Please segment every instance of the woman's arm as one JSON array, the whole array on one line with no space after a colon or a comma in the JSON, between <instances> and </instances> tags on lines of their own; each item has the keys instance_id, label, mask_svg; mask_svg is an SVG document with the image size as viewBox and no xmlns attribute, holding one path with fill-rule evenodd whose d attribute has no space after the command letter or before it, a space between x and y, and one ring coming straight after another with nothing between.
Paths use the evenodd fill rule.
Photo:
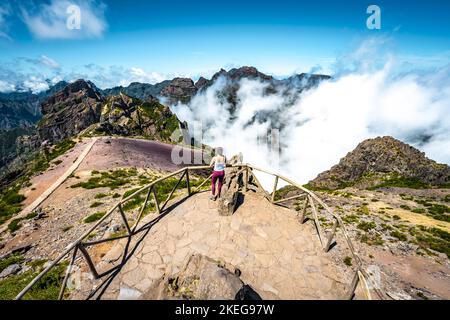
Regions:
<instances>
[{"instance_id":1,"label":"woman's arm","mask_svg":"<svg viewBox=\"0 0 450 320\"><path fill-rule=\"evenodd\" d=\"M210 166L211 167L213 167L216 160L216 157L214 157L211 159Z\"/></svg>"}]
</instances>

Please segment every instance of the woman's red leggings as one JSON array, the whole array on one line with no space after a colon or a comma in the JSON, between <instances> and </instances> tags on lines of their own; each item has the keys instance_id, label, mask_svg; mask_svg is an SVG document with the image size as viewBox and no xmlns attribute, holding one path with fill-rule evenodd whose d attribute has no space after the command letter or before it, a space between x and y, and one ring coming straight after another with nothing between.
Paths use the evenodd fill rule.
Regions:
<instances>
[{"instance_id":1,"label":"woman's red leggings","mask_svg":"<svg viewBox=\"0 0 450 320\"><path fill-rule=\"evenodd\" d=\"M216 195L220 196L224 177L224 171L214 171L212 175L212 186L211 184L212 194L215 195L215 188L216 182L218 179L218 184L217 188L218 190L218 194Z\"/></svg>"}]
</instances>

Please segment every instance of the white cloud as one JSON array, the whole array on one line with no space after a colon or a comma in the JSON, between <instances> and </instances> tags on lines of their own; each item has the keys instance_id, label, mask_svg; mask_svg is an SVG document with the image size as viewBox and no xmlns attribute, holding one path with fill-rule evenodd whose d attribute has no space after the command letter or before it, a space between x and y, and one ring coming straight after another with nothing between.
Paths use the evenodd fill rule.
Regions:
<instances>
[{"instance_id":1,"label":"white cloud","mask_svg":"<svg viewBox=\"0 0 450 320\"><path fill-rule=\"evenodd\" d=\"M38 93L42 91L50 89L48 83L44 80L34 76L31 76L23 82L23 87L28 90L32 91L34 93Z\"/></svg>"},{"instance_id":2,"label":"white cloud","mask_svg":"<svg viewBox=\"0 0 450 320\"><path fill-rule=\"evenodd\" d=\"M0 80L0 92L10 92L15 90L15 85L2 80Z\"/></svg>"},{"instance_id":3,"label":"white cloud","mask_svg":"<svg viewBox=\"0 0 450 320\"><path fill-rule=\"evenodd\" d=\"M45 66L53 69L57 69L61 67L60 66L59 63L52 59L44 55L43 54L40 58L40 62Z\"/></svg>"},{"instance_id":4,"label":"white cloud","mask_svg":"<svg viewBox=\"0 0 450 320\"><path fill-rule=\"evenodd\" d=\"M307 182L321 172L327 170L365 139L386 135L390 135L414 146L425 152L431 159L450 164L450 66L441 69L437 72L433 69L427 72L399 74L396 69L396 60L391 58L389 54L384 55L384 64L380 66L381 58L372 65L364 53L371 52L365 43L363 48L350 55L352 59L345 60L338 63L340 73L332 80L322 83L316 88L306 91L298 98L291 92L267 94L265 88L266 84L253 80L242 80L237 95L237 107L235 113L231 113L228 102L217 95L226 83L220 81L192 99L190 104L172 106L173 111L192 128L195 121L201 121L205 130L204 142L212 146L223 146L228 156L243 152L245 161L259 166L286 174L301 183ZM271 161L276 155L269 152L267 146L258 142L260 134L266 135L269 128L278 129L281 125L280 140L283 144L279 168Z\"/></svg>"},{"instance_id":5,"label":"white cloud","mask_svg":"<svg viewBox=\"0 0 450 320\"><path fill-rule=\"evenodd\" d=\"M164 74L154 71L147 71L141 68L136 67L128 68L121 66L115 65L104 67L93 63L82 66L76 66L70 69L66 69L55 60L45 55L34 58L27 58L25 57L17 58L12 61L4 62L0 63L0 79L22 90L30 89L36 92L41 89L43 90L48 89L44 83L54 84L61 80L72 81L79 79L91 80L96 86L102 89L110 88L121 85L126 86L133 82L149 83L154 84L177 76L173 74ZM11 87L4 84L2 84L3 91Z\"/></svg>"},{"instance_id":6,"label":"white cloud","mask_svg":"<svg viewBox=\"0 0 450 320\"><path fill-rule=\"evenodd\" d=\"M51 0L50 4L42 4L38 7L33 9L21 8L23 20L29 29L35 37L43 39L68 39L91 38L101 37L107 28L107 24L105 20L104 13L106 7L104 3L94 0ZM72 5L77 5L80 9L81 16L80 17L80 29L69 29L67 26L67 21L70 15L67 10Z\"/></svg>"},{"instance_id":7,"label":"white cloud","mask_svg":"<svg viewBox=\"0 0 450 320\"><path fill-rule=\"evenodd\" d=\"M120 85L124 86L128 86L130 83L135 82L149 83L152 84L160 82L166 79L164 75L157 72L147 72L140 68L134 67L132 67L126 71L127 78L120 81Z\"/></svg>"}]
</instances>

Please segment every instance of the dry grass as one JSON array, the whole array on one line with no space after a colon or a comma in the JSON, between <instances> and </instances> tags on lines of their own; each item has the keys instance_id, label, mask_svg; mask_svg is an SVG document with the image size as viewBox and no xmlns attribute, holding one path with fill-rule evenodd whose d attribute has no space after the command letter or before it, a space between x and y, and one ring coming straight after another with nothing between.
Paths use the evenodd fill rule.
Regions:
<instances>
[{"instance_id":1,"label":"dry grass","mask_svg":"<svg viewBox=\"0 0 450 320\"><path fill-rule=\"evenodd\" d=\"M450 232L450 223L434 219L425 215L402 209L398 208L395 208L391 210L385 210L385 214L391 217L395 215L399 216L402 220L407 221L415 225L422 225L426 227L435 227L445 231ZM378 213L379 209L391 206L392 205L380 201L379 202L371 203L369 204L369 208L376 214L382 216Z\"/></svg>"}]
</instances>

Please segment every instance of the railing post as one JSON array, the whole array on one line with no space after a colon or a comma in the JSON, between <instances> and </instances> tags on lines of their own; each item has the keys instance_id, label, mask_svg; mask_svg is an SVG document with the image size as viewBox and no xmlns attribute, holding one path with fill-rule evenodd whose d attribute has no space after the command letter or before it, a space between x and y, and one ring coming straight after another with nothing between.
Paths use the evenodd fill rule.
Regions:
<instances>
[{"instance_id":1,"label":"railing post","mask_svg":"<svg viewBox=\"0 0 450 320\"><path fill-rule=\"evenodd\" d=\"M306 197L303 207L300 214L300 223L303 224L304 222L307 206L309 201L309 197Z\"/></svg>"},{"instance_id":2,"label":"railing post","mask_svg":"<svg viewBox=\"0 0 450 320\"><path fill-rule=\"evenodd\" d=\"M322 247L324 246L323 240L323 236L321 228L319 219L318 218L318 213L312 198L310 197L312 196L307 196L309 197L309 201L311 206L317 231Z\"/></svg>"},{"instance_id":3,"label":"railing post","mask_svg":"<svg viewBox=\"0 0 450 320\"><path fill-rule=\"evenodd\" d=\"M324 249L325 252L328 252L333 240L338 224L338 221L339 220L335 219L332 230L328 238L327 243Z\"/></svg>"},{"instance_id":4,"label":"railing post","mask_svg":"<svg viewBox=\"0 0 450 320\"><path fill-rule=\"evenodd\" d=\"M149 189L148 191L144 202L143 205L140 210L135 223L132 228L131 227L133 233L135 232L144 212L148 202L152 188L154 188L154 185L152 185Z\"/></svg>"},{"instance_id":5,"label":"railing post","mask_svg":"<svg viewBox=\"0 0 450 320\"><path fill-rule=\"evenodd\" d=\"M58 300L62 300L64 296L65 290L67 283L69 277L72 270L73 265L76 258L77 253L78 249L78 245L74 248L74 252L68 267L67 266L66 274L63 281L58 298Z\"/></svg>"},{"instance_id":6,"label":"railing post","mask_svg":"<svg viewBox=\"0 0 450 320\"><path fill-rule=\"evenodd\" d=\"M189 177L189 169L186 169L186 178L187 186L188 196L192 195L191 194L190 182Z\"/></svg>"},{"instance_id":7,"label":"railing post","mask_svg":"<svg viewBox=\"0 0 450 320\"><path fill-rule=\"evenodd\" d=\"M155 202L155 206L158 214L162 213L161 212L157 198L156 192L155 188L152 188L152 190L153 198Z\"/></svg>"},{"instance_id":8,"label":"railing post","mask_svg":"<svg viewBox=\"0 0 450 320\"><path fill-rule=\"evenodd\" d=\"M356 271L351 284L349 288L349 290L346 295L346 299L348 300L352 300L354 296L355 292L356 289L359 281L359 275L358 271Z\"/></svg>"},{"instance_id":9,"label":"railing post","mask_svg":"<svg viewBox=\"0 0 450 320\"><path fill-rule=\"evenodd\" d=\"M248 190L248 186L249 174L249 170L248 165L246 165L245 174L244 188L244 192L247 192Z\"/></svg>"},{"instance_id":10,"label":"railing post","mask_svg":"<svg viewBox=\"0 0 450 320\"><path fill-rule=\"evenodd\" d=\"M277 176L276 175L275 180L273 190L271 198L271 202L273 203L275 199L275 196L277 188L278 181L279 177Z\"/></svg>"},{"instance_id":11,"label":"railing post","mask_svg":"<svg viewBox=\"0 0 450 320\"><path fill-rule=\"evenodd\" d=\"M99 278L99 275L91 258L89 254L86 249L82 243L80 243L79 246L79 248L84 257L85 258L89 268L94 278L97 279Z\"/></svg>"},{"instance_id":12,"label":"railing post","mask_svg":"<svg viewBox=\"0 0 450 320\"><path fill-rule=\"evenodd\" d=\"M124 212L122 208L122 204L120 203L118 207L119 211L120 214L122 218L126 228L129 236L133 235L132 234L132 232L129 225Z\"/></svg>"}]
</instances>

